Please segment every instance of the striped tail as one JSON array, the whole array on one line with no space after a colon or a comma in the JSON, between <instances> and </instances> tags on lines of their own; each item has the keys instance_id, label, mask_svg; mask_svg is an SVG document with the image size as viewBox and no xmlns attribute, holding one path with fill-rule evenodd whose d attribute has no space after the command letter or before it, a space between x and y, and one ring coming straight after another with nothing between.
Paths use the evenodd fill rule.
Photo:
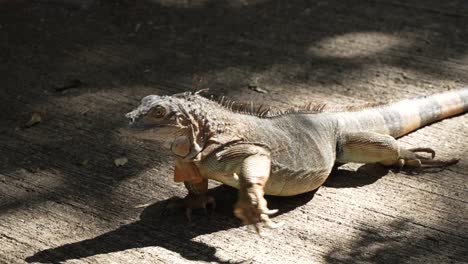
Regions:
<instances>
[{"instance_id":1,"label":"striped tail","mask_svg":"<svg viewBox=\"0 0 468 264\"><path fill-rule=\"evenodd\" d=\"M461 114L468 111L468 88L463 88L465 89L456 90L419 98L405 100L384 106L376 110L380 112L384 119L388 130L388 133L394 137L400 137L429 124L443 119Z\"/></svg>"},{"instance_id":2,"label":"striped tail","mask_svg":"<svg viewBox=\"0 0 468 264\"><path fill-rule=\"evenodd\" d=\"M341 116L342 123L348 130L373 132L390 135L394 137L400 137L431 123L450 117L464 113L468 111L468 88L461 89L419 98L404 100L377 107L365 109L360 111Z\"/></svg>"}]
</instances>

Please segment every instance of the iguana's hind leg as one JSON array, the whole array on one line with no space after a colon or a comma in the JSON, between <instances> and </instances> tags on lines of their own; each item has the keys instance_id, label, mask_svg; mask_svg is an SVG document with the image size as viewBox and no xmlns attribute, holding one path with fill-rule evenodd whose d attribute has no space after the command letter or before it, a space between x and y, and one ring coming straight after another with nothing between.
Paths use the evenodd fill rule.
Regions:
<instances>
[{"instance_id":1,"label":"iguana's hind leg","mask_svg":"<svg viewBox=\"0 0 468 264\"><path fill-rule=\"evenodd\" d=\"M417 148L407 149L401 146L393 137L376 133L368 132L344 133L338 143L337 162L379 163L383 164L383 165L403 167L403 166L418 167L424 166L437 167L446 166L454 164L459 161L457 159L445 160L435 160L435 151L429 148ZM422 152L432 155L428 157L418 154Z\"/></svg>"}]
</instances>

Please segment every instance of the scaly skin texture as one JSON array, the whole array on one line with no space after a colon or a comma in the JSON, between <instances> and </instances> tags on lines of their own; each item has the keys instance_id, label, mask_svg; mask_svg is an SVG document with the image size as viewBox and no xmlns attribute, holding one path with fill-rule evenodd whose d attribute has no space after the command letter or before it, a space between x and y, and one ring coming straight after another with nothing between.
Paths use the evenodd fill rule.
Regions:
<instances>
[{"instance_id":1,"label":"scaly skin texture","mask_svg":"<svg viewBox=\"0 0 468 264\"><path fill-rule=\"evenodd\" d=\"M359 109L327 109L325 105L274 113L265 108L261 107L256 110L251 106L235 106L236 110L232 110L234 102L215 102L195 94L187 93L170 96L159 96L153 95L143 98L140 106L126 115L130 120L136 136L143 139L163 141L176 157L174 180L180 182L184 182L190 194L177 204L187 207L189 211L194 208L206 208L206 204L214 204L214 200L206 195L208 179L215 180L239 189L239 197L234 212L245 224L254 224L258 231L258 223L263 222L272 227L276 226L267 216L277 211L268 209L264 194L287 196L311 191L321 186L327 178L336 163L356 162L365 163L378 163L397 166L444 166L456 163L457 159L443 160L434 160L435 152L429 148L403 149L395 139L430 123L452 116L464 113L468 110L468 88L427 97L402 101L382 106ZM430 157L418 153L429 153Z\"/></svg>"}]
</instances>

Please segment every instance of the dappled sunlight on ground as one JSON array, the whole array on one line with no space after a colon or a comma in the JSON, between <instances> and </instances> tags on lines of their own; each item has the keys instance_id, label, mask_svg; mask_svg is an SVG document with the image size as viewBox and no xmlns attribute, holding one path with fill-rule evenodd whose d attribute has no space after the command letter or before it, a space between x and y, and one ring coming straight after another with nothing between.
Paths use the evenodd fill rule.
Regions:
<instances>
[{"instance_id":1,"label":"dappled sunlight on ground","mask_svg":"<svg viewBox=\"0 0 468 264\"><path fill-rule=\"evenodd\" d=\"M397 36L391 34L387 34L379 32L353 32L341 35L325 38L312 45L308 48L307 53L317 57L346 58L350 59L353 58L359 58L371 56L375 56L390 49L398 46L400 48L411 45L411 40L407 38L401 39Z\"/></svg>"},{"instance_id":2,"label":"dappled sunlight on ground","mask_svg":"<svg viewBox=\"0 0 468 264\"><path fill-rule=\"evenodd\" d=\"M137 105L142 97L149 94L169 94L210 88L206 96L224 96L237 101L251 101L284 108L302 106L307 103L350 104L392 100L441 92L468 84L467 66L468 8L465 0L437 1L416 0L409 4L402 0L382 1L337 0L307 1L254 0L218 1L213 0L89 1L78 9L75 1L28 1L0 15L0 73L2 81L0 111L0 258L10 263L35 260L45 262L76 259L70 262L105 262L128 263L137 261L183 263L189 261L277 263L292 262L380 262L437 263L461 261L466 254L466 210L466 152L467 116L461 116L431 125L400 140L407 145L435 147L439 157L463 159L460 163L442 171L401 173L380 168L352 166L337 172L317 193L299 197L268 198L269 205L281 211L273 220L286 222L282 228L269 231L270 237L261 238L239 223L232 213L237 190L210 185L219 207L210 217L198 211L190 224L182 212L164 213L165 203L170 197L186 195L184 185L173 182L173 161L159 145L137 141L118 132L127 123L123 115ZM43 121L29 128L21 128L34 113L39 113ZM114 160L121 157L129 159L123 166L116 166ZM134 207L152 201L146 209ZM66 89L71 82L81 84Z\"/></svg>"}]
</instances>

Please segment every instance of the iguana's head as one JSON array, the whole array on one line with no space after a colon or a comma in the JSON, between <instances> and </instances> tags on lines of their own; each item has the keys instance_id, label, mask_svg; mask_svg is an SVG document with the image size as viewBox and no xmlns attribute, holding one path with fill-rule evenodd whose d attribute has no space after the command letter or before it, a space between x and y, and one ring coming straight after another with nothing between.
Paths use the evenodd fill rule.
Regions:
<instances>
[{"instance_id":1,"label":"iguana's head","mask_svg":"<svg viewBox=\"0 0 468 264\"><path fill-rule=\"evenodd\" d=\"M184 128L182 117L182 111L179 100L173 97L167 96L150 95L143 98L140 105L135 109L125 115L130 121L130 127L132 130L134 135L139 138L149 140L162 141L166 140L172 136L175 136L180 130Z\"/></svg>"},{"instance_id":2,"label":"iguana's head","mask_svg":"<svg viewBox=\"0 0 468 264\"><path fill-rule=\"evenodd\" d=\"M165 147L170 149L176 155L180 157L190 159L196 157L210 140L214 134L213 127L220 127L217 123L207 117L207 111L213 113L217 111L210 111L216 103L209 100L198 95L190 93L183 93L170 96L164 96L150 95L143 98L140 105L134 110L125 115L130 121L130 130L132 135L140 139L155 141L162 141Z\"/></svg>"}]
</instances>

